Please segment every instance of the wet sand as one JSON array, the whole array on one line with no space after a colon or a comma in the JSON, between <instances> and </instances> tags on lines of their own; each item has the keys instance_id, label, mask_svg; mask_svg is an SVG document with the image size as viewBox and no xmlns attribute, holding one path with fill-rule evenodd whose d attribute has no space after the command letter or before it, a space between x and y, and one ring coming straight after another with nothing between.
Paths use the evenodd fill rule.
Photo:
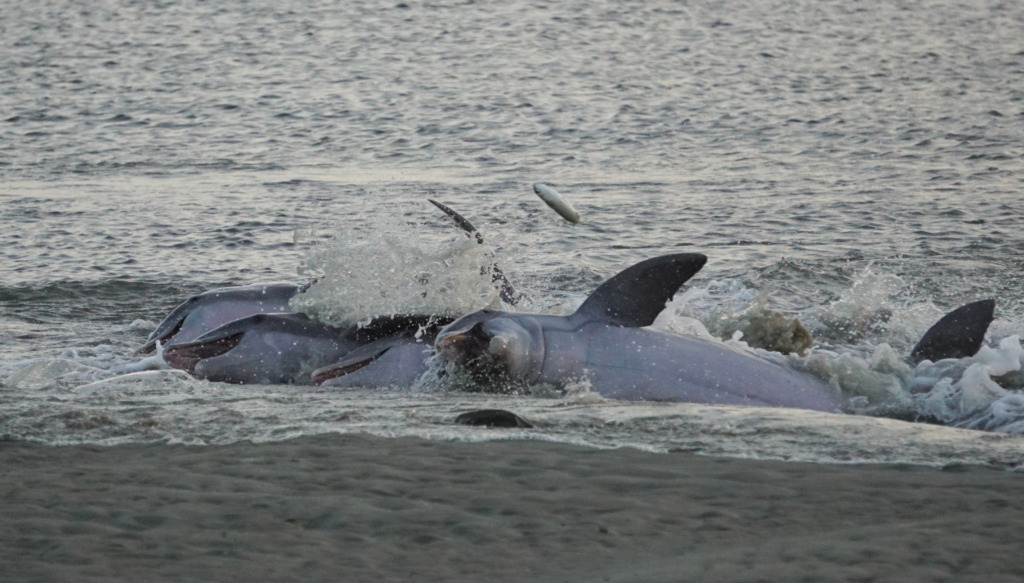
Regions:
<instances>
[{"instance_id":1,"label":"wet sand","mask_svg":"<svg viewBox=\"0 0 1024 583\"><path fill-rule=\"evenodd\" d=\"M0 442L0 581L346 581L1018 581L1024 578L1024 474L979 467L845 466L713 458L684 454L653 454L630 450L600 450L532 441L466 443L329 435L268 444L195 447L156 445L46 447L20 442Z\"/></svg>"}]
</instances>

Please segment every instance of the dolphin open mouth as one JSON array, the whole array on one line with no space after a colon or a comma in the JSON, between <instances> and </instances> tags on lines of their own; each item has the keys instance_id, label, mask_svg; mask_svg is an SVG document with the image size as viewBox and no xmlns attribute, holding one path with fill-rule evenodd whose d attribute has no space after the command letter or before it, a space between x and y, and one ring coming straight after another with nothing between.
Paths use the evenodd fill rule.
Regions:
<instances>
[{"instance_id":1,"label":"dolphin open mouth","mask_svg":"<svg viewBox=\"0 0 1024 583\"><path fill-rule=\"evenodd\" d=\"M495 335L484 330L482 322L465 331L449 333L439 338L435 345L442 358L467 372L476 383L492 387L499 386L503 387L515 381L510 369L509 355L507 351L508 339L501 334Z\"/></svg>"},{"instance_id":2,"label":"dolphin open mouth","mask_svg":"<svg viewBox=\"0 0 1024 583\"><path fill-rule=\"evenodd\" d=\"M245 333L241 332L210 341L197 341L170 346L164 350L164 360L172 367L194 374L196 365L202 360L222 355L237 347Z\"/></svg>"},{"instance_id":3,"label":"dolphin open mouth","mask_svg":"<svg viewBox=\"0 0 1024 583\"><path fill-rule=\"evenodd\" d=\"M487 360L491 340L491 336L482 330L482 326L478 323L464 332L453 332L441 335L436 342L437 349L445 359L458 365L476 369Z\"/></svg>"}]
</instances>

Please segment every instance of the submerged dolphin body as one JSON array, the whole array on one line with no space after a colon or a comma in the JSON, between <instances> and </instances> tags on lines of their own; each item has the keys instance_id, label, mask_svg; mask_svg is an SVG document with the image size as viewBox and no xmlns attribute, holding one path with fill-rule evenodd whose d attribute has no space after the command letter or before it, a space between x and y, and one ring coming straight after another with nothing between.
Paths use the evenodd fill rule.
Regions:
<instances>
[{"instance_id":1,"label":"submerged dolphin body","mask_svg":"<svg viewBox=\"0 0 1024 583\"><path fill-rule=\"evenodd\" d=\"M379 351L359 367L368 369L350 378L345 386L365 386L372 383L389 384L405 384L411 372L417 372L412 381L426 369L425 356L405 362L393 357L402 354L416 355L416 346L422 354L438 330L453 319L428 316L401 316L377 318L365 327L337 328L313 321L301 314L258 314L229 323L190 342L169 346L164 353L165 360L172 366L207 380L241 384L312 384L313 371L337 362L363 347L374 347ZM392 358L380 359L391 348L397 348Z\"/></svg>"},{"instance_id":2,"label":"submerged dolphin body","mask_svg":"<svg viewBox=\"0 0 1024 583\"><path fill-rule=\"evenodd\" d=\"M571 382L586 379L594 391L605 397L626 400L642 400L800 408L821 411L838 411L843 400L828 384L816 377L713 342L643 329L650 325L679 287L703 266L707 257L697 254L680 254L654 258L634 265L599 286L574 314L566 317L522 314L484 310L460 318L439 333L435 345L442 358L463 368L480 383L549 384L560 388Z\"/></svg>"}]
</instances>

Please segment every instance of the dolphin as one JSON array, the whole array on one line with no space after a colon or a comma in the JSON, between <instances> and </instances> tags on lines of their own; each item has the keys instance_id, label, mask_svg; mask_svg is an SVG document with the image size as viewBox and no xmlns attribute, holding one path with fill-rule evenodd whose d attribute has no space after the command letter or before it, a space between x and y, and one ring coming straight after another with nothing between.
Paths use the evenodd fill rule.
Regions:
<instances>
[{"instance_id":1,"label":"dolphin","mask_svg":"<svg viewBox=\"0 0 1024 583\"><path fill-rule=\"evenodd\" d=\"M425 357L407 362L395 358L400 355L415 356L415 347L429 347L437 331L454 319L429 316L400 316L375 318L366 326L333 327L311 320L303 314L280 313L276 314L259 314L236 320L205 334L190 342L171 345L164 350L164 358L171 366L207 380L240 384L311 384L314 371L338 361L362 347L378 350L357 367L369 369L351 378L343 386L364 386L377 382L381 384L404 384L411 372L419 371L412 380L425 370ZM380 356L396 347L394 354L383 360ZM331 376L325 372L317 381L322 382Z\"/></svg>"},{"instance_id":2,"label":"dolphin","mask_svg":"<svg viewBox=\"0 0 1024 583\"><path fill-rule=\"evenodd\" d=\"M461 317L441 331L434 344L441 358L468 373L475 382L503 387L547 384L560 388L574 381L588 380L592 389L606 398L795 408L829 412L839 411L843 403L840 395L821 379L744 352L698 338L678 336L647 329L681 285L700 270L708 259L702 254L676 254L649 259L628 268L600 285L574 314L565 317L483 310ZM938 333L958 335L962 327L951 327Z\"/></svg>"},{"instance_id":3,"label":"dolphin","mask_svg":"<svg viewBox=\"0 0 1024 583\"><path fill-rule=\"evenodd\" d=\"M286 283L261 283L240 287L219 288L192 297L178 306L159 324L136 354L148 354L154 351L158 342L165 346L193 342L201 336L233 321L260 314L291 313L290 301L292 297L307 290L316 280L301 285ZM510 305L516 305L519 295L500 269L495 264L492 268L492 279L499 291L501 299ZM428 201L442 211L470 236L475 236L478 243L483 244L483 236L472 223L446 205L433 200Z\"/></svg>"}]
</instances>

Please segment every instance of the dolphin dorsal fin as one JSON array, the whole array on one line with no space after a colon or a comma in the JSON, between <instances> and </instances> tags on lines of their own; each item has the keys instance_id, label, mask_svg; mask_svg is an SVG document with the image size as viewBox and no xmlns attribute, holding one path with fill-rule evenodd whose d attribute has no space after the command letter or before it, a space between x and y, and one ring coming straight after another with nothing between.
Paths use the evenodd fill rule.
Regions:
<instances>
[{"instance_id":1,"label":"dolphin dorsal fin","mask_svg":"<svg viewBox=\"0 0 1024 583\"><path fill-rule=\"evenodd\" d=\"M988 328L993 319L995 302L992 298L964 305L943 317L927 331L913 350L907 362L914 365L924 360L936 361L949 358L965 358L975 355L981 347Z\"/></svg>"},{"instance_id":2,"label":"dolphin dorsal fin","mask_svg":"<svg viewBox=\"0 0 1024 583\"><path fill-rule=\"evenodd\" d=\"M707 257L701 254L688 253L662 256L643 261L624 270L599 286L570 318L577 319L597 319L622 327L641 327L650 326L679 288L705 265Z\"/></svg>"}]
</instances>

